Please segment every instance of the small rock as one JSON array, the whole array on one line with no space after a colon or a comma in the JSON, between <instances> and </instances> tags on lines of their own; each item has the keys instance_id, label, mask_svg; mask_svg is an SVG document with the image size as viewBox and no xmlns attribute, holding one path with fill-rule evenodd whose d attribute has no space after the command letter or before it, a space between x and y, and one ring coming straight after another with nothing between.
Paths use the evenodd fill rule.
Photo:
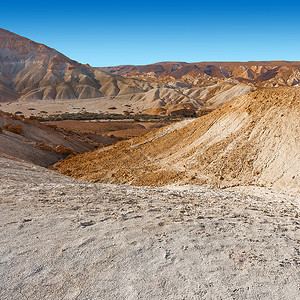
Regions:
<instances>
[{"instance_id":1,"label":"small rock","mask_svg":"<svg viewBox=\"0 0 300 300\"><path fill-rule=\"evenodd\" d=\"M80 222L80 225L85 228L86 227L91 226L95 224L96 223L92 221L88 221L86 222Z\"/></svg>"}]
</instances>

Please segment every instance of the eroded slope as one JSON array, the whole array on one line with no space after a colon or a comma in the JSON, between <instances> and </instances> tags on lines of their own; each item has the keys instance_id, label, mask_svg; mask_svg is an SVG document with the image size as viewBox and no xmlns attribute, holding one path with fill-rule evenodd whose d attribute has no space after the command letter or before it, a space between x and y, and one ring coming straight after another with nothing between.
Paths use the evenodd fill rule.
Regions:
<instances>
[{"instance_id":1,"label":"eroded slope","mask_svg":"<svg viewBox=\"0 0 300 300\"><path fill-rule=\"evenodd\" d=\"M260 90L231 101L209 114L200 118L170 125L162 129L144 136L127 141L118 143L113 146L88 153L57 163L54 168L65 174L95 182L122 183L137 185L163 185L173 183L184 183L207 184L213 186L223 187L244 184L251 184L273 186L279 189L299 191L300 187L300 92L298 88L277 88Z\"/></svg>"},{"instance_id":2,"label":"eroded slope","mask_svg":"<svg viewBox=\"0 0 300 300\"><path fill-rule=\"evenodd\" d=\"M9 156L43 166L49 166L70 154L79 153L95 149L92 141L87 139L84 140L78 136L71 134L66 135L59 131L46 125L41 123L35 118L27 118L6 113L0 111L0 156Z\"/></svg>"}]
</instances>

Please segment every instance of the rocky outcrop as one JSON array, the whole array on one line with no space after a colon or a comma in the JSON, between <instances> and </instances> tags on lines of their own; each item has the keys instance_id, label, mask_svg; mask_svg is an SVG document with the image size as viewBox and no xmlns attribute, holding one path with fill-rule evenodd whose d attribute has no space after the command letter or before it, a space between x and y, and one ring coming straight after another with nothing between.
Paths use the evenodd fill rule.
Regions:
<instances>
[{"instance_id":1,"label":"rocky outcrop","mask_svg":"<svg viewBox=\"0 0 300 300\"><path fill-rule=\"evenodd\" d=\"M5 124L4 127L7 131L12 132L18 134L22 134L23 132L23 126L20 124Z\"/></svg>"}]
</instances>

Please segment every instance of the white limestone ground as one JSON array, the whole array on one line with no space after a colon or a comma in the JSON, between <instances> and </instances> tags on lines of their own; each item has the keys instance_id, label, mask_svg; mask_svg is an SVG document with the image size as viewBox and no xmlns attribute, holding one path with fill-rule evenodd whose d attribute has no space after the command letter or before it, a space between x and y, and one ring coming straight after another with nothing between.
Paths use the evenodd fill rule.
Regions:
<instances>
[{"instance_id":1,"label":"white limestone ground","mask_svg":"<svg viewBox=\"0 0 300 300\"><path fill-rule=\"evenodd\" d=\"M256 187L235 188L231 190L210 189L196 186L153 188L94 184L72 179L34 165L0 158L0 299L290 299L299 299L300 278L299 221L300 204L299 196L281 195L270 190Z\"/></svg>"}]
</instances>

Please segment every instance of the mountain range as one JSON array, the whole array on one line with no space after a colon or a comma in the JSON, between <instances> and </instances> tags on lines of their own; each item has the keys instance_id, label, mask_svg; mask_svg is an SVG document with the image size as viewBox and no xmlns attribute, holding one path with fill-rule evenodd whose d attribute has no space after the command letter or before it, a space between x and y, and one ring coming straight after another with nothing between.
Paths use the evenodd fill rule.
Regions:
<instances>
[{"instance_id":1,"label":"mountain range","mask_svg":"<svg viewBox=\"0 0 300 300\"><path fill-rule=\"evenodd\" d=\"M123 66L103 68L96 68L86 64L82 64L67 57L54 49L0 28L0 95L1 109L13 113L20 110L25 114L28 109L35 108L35 114L43 113L47 101L47 111L77 112L73 110L79 106L90 112L108 112L113 109L118 113L144 113L155 115L179 115L192 116L204 114L231 100L246 94L258 87L275 86L298 86L300 81L300 62L250 62L244 63L232 62L202 63L166 62L143 66ZM28 101L32 101L31 106L27 107ZM18 104L10 104L18 100ZM29 114L34 114L32 109Z\"/></svg>"},{"instance_id":2,"label":"mountain range","mask_svg":"<svg viewBox=\"0 0 300 300\"><path fill-rule=\"evenodd\" d=\"M136 78L150 81L166 83L172 81L180 81L193 86L207 86L225 81L231 83L245 83L253 86L266 87L289 86L296 86L300 84L300 61L250 61L248 62L200 62L196 63L176 62L164 62L147 65L125 65L110 67L103 67L98 69L112 74L125 76L131 78Z\"/></svg>"}]
</instances>

